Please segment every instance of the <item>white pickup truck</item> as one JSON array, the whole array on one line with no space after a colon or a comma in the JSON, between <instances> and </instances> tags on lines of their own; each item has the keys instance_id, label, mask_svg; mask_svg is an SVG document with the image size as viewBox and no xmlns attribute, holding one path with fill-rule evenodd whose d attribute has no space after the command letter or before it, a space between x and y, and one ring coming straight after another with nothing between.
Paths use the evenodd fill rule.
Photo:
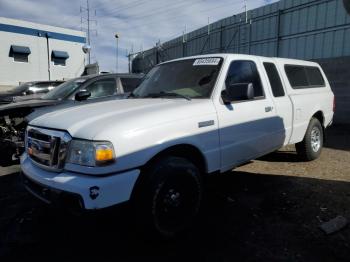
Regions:
<instances>
[{"instance_id":1,"label":"white pickup truck","mask_svg":"<svg viewBox=\"0 0 350 262\"><path fill-rule=\"evenodd\" d=\"M332 123L334 107L334 97L326 77L318 64L305 61L232 54L214 54L177 59L157 65L148 73L143 82L127 99L89 104L48 113L31 121L26 132L26 150L21 159L25 187L33 194L47 203L62 203L66 206L77 206L83 209L101 209L131 200L143 215L141 219L148 222L159 233L166 236L172 236L189 225L198 212L202 197L202 177L207 174L222 173L251 160L276 150L288 144L295 144L301 159L309 161L315 159L320 155L323 144L325 128Z\"/></svg>"}]
</instances>

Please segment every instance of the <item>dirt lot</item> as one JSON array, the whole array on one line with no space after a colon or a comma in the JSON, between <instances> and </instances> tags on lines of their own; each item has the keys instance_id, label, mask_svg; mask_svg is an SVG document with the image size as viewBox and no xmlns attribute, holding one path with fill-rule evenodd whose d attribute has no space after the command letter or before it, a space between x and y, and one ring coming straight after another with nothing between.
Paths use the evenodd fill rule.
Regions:
<instances>
[{"instance_id":1,"label":"dirt lot","mask_svg":"<svg viewBox=\"0 0 350 262\"><path fill-rule=\"evenodd\" d=\"M178 240L170 242L152 240L148 237L136 235L129 225L127 212L106 212L83 216L74 216L48 208L28 195L20 185L17 166L0 169L0 261L64 260L68 261L74 258L105 261L233 261L350 261L350 226L328 236L318 228L322 223L340 215L350 220L350 127L340 126L329 129L327 143L320 159L309 163L299 162L293 147L285 148L223 175L211 178L208 182L208 194L198 223L187 235Z\"/></svg>"}]
</instances>

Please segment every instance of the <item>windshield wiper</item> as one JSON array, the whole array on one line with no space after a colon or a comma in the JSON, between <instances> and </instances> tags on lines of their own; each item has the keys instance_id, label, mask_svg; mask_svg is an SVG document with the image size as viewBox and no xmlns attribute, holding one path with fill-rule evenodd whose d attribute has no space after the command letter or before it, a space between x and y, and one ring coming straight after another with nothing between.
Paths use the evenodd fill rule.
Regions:
<instances>
[{"instance_id":1,"label":"windshield wiper","mask_svg":"<svg viewBox=\"0 0 350 262\"><path fill-rule=\"evenodd\" d=\"M146 97L158 98L159 97L176 97L183 98L190 101L192 99L189 96L183 95L173 92L166 92L162 91L158 93L150 93L145 96Z\"/></svg>"}]
</instances>

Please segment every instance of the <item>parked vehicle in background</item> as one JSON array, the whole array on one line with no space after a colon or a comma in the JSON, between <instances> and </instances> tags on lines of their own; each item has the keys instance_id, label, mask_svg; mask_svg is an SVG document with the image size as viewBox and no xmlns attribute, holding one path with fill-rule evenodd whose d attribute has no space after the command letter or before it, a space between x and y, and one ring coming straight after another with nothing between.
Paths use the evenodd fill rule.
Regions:
<instances>
[{"instance_id":1,"label":"parked vehicle in background","mask_svg":"<svg viewBox=\"0 0 350 262\"><path fill-rule=\"evenodd\" d=\"M27 82L20 85L12 89L0 93L0 104L5 104L13 102L27 100L37 98L50 91L60 84L64 83L64 81L60 81L59 80L55 81L43 81Z\"/></svg>"},{"instance_id":2,"label":"parked vehicle in background","mask_svg":"<svg viewBox=\"0 0 350 262\"><path fill-rule=\"evenodd\" d=\"M207 174L222 173L251 160L276 150L287 144L295 144L301 159L308 161L318 158L323 145L324 129L332 123L334 98L325 74L317 63L297 60L230 54L215 54L178 59L163 63L153 68L146 76L138 88L130 94L130 99L115 101L106 101L57 111L40 116L29 123L26 133L26 150L20 159L24 178L25 186L31 193L47 203L63 202L67 206L90 210L104 208L131 200L139 214L137 223L145 223L156 232L167 237L173 236L185 229L194 221L200 207L203 194L202 179Z\"/></svg>"},{"instance_id":3,"label":"parked vehicle in background","mask_svg":"<svg viewBox=\"0 0 350 262\"><path fill-rule=\"evenodd\" d=\"M23 151L24 147L24 134L28 121L29 121L40 115L60 109L98 101L120 99L128 96L128 93L134 90L142 80L143 75L133 74L105 74L103 75L94 75L86 76L69 80L41 97L42 98L18 102L0 106L0 165L5 166L18 162L19 156Z\"/></svg>"}]
</instances>

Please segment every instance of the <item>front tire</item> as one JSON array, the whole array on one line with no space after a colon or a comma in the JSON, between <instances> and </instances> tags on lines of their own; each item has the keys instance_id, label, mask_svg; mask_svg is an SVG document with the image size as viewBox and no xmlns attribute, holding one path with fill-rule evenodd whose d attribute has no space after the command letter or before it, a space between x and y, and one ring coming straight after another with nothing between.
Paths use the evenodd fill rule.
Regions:
<instances>
[{"instance_id":1,"label":"front tire","mask_svg":"<svg viewBox=\"0 0 350 262\"><path fill-rule=\"evenodd\" d=\"M161 159L148 168L146 172L146 178L140 189L141 193L138 197L136 206L142 213L142 224L152 231L164 238L171 238L186 230L193 222L198 214L202 198L202 188L201 175L199 169L192 163L186 159L178 157L169 156Z\"/></svg>"},{"instance_id":2,"label":"front tire","mask_svg":"<svg viewBox=\"0 0 350 262\"><path fill-rule=\"evenodd\" d=\"M318 119L314 118L312 118L310 122L305 135L303 141L300 142L296 144L296 150L300 158L304 161L311 161L316 159L320 156L323 146L323 137L324 139L323 129L321 124Z\"/></svg>"}]
</instances>

